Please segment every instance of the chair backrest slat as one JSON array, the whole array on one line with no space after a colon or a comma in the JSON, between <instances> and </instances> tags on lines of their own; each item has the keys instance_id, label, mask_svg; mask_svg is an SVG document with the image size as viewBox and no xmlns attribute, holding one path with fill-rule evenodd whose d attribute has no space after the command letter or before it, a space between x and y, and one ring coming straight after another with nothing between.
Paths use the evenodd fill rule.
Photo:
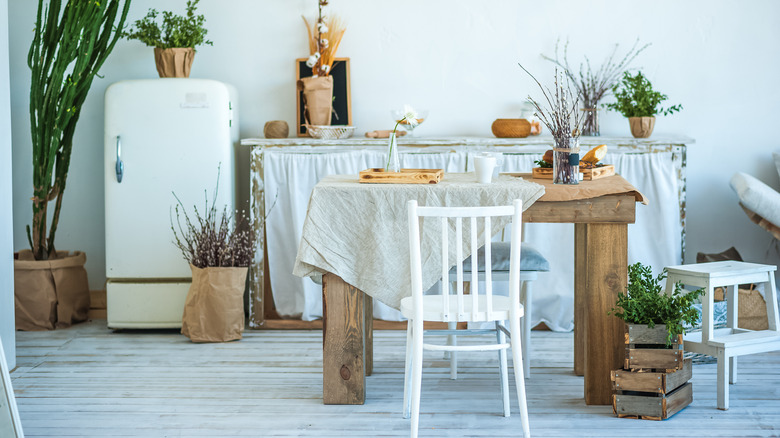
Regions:
<instances>
[{"instance_id":1,"label":"chair backrest slat","mask_svg":"<svg viewBox=\"0 0 780 438\"><path fill-rule=\"evenodd\" d=\"M463 318L464 311L463 292L463 269L462 240L462 217L456 217L456 249L457 283L456 289L457 291L457 305L458 319Z\"/></svg>"},{"instance_id":2,"label":"chair backrest slat","mask_svg":"<svg viewBox=\"0 0 780 438\"><path fill-rule=\"evenodd\" d=\"M490 235L491 225L491 217L487 215L484 219L484 230L486 230L485 240L486 240L484 253L485 261L484 263L485 267L485 276L486 312L486 320L492 320L493 301L492 286L492 240Z\"/></svg>"},{"instance_id":3,"label":"chair backrest slat","mask_svg":"<svg viewBox=\"0 0 780 438\"><path fill-rule=\"evenodd\" d=\"M449 280L449 236L448 229L449 231L448 218L446 217L441 217L442 258L441 256L442 263L442 306L444 314L442 316L445 321L449 321L452 317L450 314L450 302L451 286Z\"/></svg>"},{"instance_id":4,"label":"chair backrest slat","mask_svg":"<svg viewBox=\"0 0 780 438\"><path fill-rule=\"evenodd\" d=\"M472 300L472 313L476 315L479 311L479 295L478 291L479 287L478 251L479 247L478 243L477 222L477 217L473 216L470 219L471 243L471 274L470 292Z\"/></svg>"},{"instance_id":5,"label":"chair backrest slat","mask_svg":"<svg viewBox=\"0 0 780 438\"><path fill-rule=\"evenodd\" d=\"M416 201L409 201L410 241L413 302L415 306L415 318L422 317L422 260L420 240L420 217L438 217L441 230L441 271L442 277L441 320L450 322L472 320L493 320L492 244L492 217L501 216L512 216L512 227L510 265L510 298L519 305L519 277L522 201L516 200L512 206L480 207L418 207ZM468 248L471 254L471 275L469 280L464 279L463 254L464 241L463 218L469 218ZM456 283L454 291L449 281L451 269L450 244L450 218L454 218L455 244L455 275ZM479 269L480 259L479 255L480 237L484 244L484 299L480 306ZM466 314L466 303L464 295L464 281L470 281L471 285L470 292L471 296L470 315ZM455 295L454 308L451 295Z\"/></svg>"}]
</instances>

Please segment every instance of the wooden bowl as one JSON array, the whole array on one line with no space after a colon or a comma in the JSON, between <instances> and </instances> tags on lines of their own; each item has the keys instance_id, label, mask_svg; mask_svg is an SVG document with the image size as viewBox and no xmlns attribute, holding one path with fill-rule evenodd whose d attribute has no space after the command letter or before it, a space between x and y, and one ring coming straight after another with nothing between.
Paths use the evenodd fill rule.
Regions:
<instances>
[{"instance_id":1,"label":"wooden bowl","mask_svg":"<svg viewBox=\"0 0 780 438\"><path fill-rule=\"evenodd\" d=\"M499 138L524 138L530 135L531 131L531 123L525 119L496 119L491 126L492 131L495 136Z\"/></svg>"}]
</instances>

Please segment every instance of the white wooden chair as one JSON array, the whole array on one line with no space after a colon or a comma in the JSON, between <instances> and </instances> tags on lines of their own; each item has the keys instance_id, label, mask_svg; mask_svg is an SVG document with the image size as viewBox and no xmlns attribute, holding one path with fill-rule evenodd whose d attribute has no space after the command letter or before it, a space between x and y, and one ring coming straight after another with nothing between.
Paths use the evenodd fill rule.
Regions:
<instances>
[{"instance_id":1,"label":"white wooden chair","mask_svg":"<svg viewBox=\"0 0 780 438\"><path fill-rule=\"evenodd\" d=\"M401 300L401 311L408 321L403 416L408 419L411 414L411 437L417 437L419 418L423 355L423 350L455 351L498 351L504 417L510 416L510 407L506 351L511 345L516 386L524 438L530 437L525 391L520 320L523 315L523 308L520 303L519 288L522 201L515 200L513 206L483 207L419 207L413 199L408 205L412 296ZM491 218L497 216L512 216L512 234L509 282L509 296L493 296L490 263L485 263L485 294L480 294L477 288L473 288L470 295L463 295L464 280L462 263L463 219L470 221L470 245L472 254L478 254L480 233L485 243L485 255L489 260L491 253L490 232ZM442 279L449 277L449 240L450 223L454 220L456 245L455 252L457 273L455 294L450 294L449 282L443 281L442 286L448 289L437 295L423 295L422 282L422 257L420 245L420 217L432 220L438 217L441 228ZM428 344L423 342L423 321L458 322L494 322L495 329L479 330L435 330L428 333L438 335L459 335L495 333L497 342L479 345L462 345ZM472 257L471 284L478 284L478 257ZM503 324L509 320L509 331ZM506 334L510 339L510 343L506 343ZM479 229L478 218L482 223Z\"/></svg>"},{"instance_id":2,"label":"white wooden chair","mask_svg":"<svg viewBox=\"0 0 780 438\"><path fill-rule=\"evenodd\" d=\"M778 312L777 295L774 276L775 266L732 261L714 262L667 267L667 278L666 293L672 294L676 282L706 289L702 298L702 331L684 335L684 347L686 351L717 357L717 408L727 410L729 406L729 383L737 383L737 356L780 350L780 316ZM746 283L766 283L765 298L767 308L768 330L755 331L738 328L738 285ZM714 329L714 289L718 287L728 287L727 298L727 327Z\"/></svg>"}]
</instances>

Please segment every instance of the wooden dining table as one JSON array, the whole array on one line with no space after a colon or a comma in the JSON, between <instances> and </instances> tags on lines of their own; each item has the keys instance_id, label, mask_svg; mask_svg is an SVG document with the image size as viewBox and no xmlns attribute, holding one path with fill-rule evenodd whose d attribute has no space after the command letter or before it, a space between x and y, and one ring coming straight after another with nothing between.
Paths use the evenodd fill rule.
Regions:
<instances>
[{"instance_id":1,"label":"wooden dining table","mask_svg":"<svg viewBox=\"0 0 780 438\"><path fill-rule=\"evenodd\" d=\"M584 403L591 405L605 405L611 403L610 371L621 367L624 353L624 322L608 313L615 304L618 293L625 290L627 283L628 224L635 223L637 202L647 203L643 195L618 174L595 181L582 181L578 186L554 185L548 180L533 179L530 174L513 174L544 186L545 194L523 212L523 223L574 223L574 238L575 287L574 294L574 374L584 375ZM358 288L347 283L335 273L325 272L323 278L323 403L328 404L364 404L366 395L366 376L371 375L373 366L373 330L372 299Z\"/></svg>"}]
</instances>

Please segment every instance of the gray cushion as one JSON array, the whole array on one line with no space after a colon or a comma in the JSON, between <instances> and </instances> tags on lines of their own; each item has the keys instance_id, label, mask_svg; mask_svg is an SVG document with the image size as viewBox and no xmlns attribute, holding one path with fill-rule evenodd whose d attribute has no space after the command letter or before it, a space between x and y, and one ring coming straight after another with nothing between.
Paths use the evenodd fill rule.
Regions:
<instances>
[{"instance_id":1,"label":"gray cushion","mask_svg":"<svg viewBox=\"0 0 780 438\"><path fill-rule=\"evenodd\" d=\"M550 266L548 260L534 247L528 243L521 243L521 260L520 267L521 271L550 271ZM511 246L509 242L493 242L491 246L492 271L509 271ZM478 269L484 272L485 264L484 246L478 250ZM463 264L464 272L471 272L471 257L468 257Z\"/></svg>"}]
</instances>

